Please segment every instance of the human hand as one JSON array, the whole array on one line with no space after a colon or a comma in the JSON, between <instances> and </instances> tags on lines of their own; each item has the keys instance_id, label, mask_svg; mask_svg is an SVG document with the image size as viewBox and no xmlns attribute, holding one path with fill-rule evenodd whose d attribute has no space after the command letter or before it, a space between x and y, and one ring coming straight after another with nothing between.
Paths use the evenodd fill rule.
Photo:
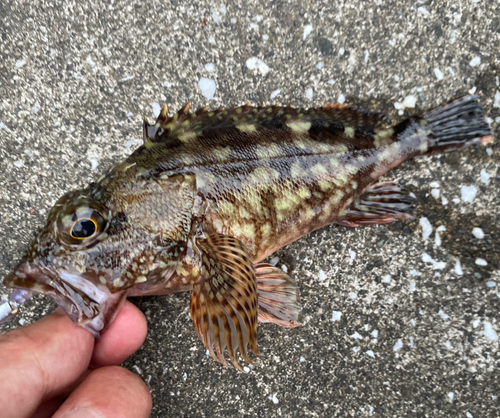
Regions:
<instances>
[{"instance_id":1,"label":"human hand","mask_svg":"<svg viewBox=\"0 0 500 418\"><path fill-rule=\"evenodd\" d=\"M148 389L140 378L124 368L117 366L140 347L145 339L147 331L146 321L142 313L133 305L127 301L110 327L102 335L98 343L90 333L70 320L60 308L50 315L31 325L0 335L0 415L4 418L47 418L141 418L149 416L151 409L151 397Z\"/></svg>"}]
</instances>

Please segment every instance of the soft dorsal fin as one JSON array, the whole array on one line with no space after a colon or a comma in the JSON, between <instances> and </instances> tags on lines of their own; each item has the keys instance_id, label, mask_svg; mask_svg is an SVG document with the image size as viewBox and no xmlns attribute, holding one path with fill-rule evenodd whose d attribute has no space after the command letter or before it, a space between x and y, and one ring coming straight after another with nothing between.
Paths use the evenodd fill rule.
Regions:
<instances>
[{"instance_id":1,"label":"soft dorsal fin","mask_svg":"<svg viewBox=\"0 0 500 418\"><path fill-rule=\"evenodd\" d=\"M387 125L383 115L360 110L350 106L338 104L327 104L319 108L304 109L291 107L269 106L254 107L249 104L228 109L220 108L210 112L207 107L201 108L193 113L189 112L191 104L189 103L170 118L167 114L167 105L164 106L154 125L150 125L145 118L144 127L144 143L146 147L155 142L162 142L167 138L174 138L186 143L207 132L213 130L236 129L243 132L250 132L273 129L290 129L294 131L307 131L312 128L337 127L341 129L345 128L372 134L386 129Z\"/></svg>"}]
</instances>

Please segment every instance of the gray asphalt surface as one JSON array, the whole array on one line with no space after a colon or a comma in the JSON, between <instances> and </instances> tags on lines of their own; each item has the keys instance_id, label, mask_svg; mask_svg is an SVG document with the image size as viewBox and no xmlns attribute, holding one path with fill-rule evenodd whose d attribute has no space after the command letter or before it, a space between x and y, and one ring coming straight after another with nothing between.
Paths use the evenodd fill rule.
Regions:
<instances>
[{"instance_id":1,"label":"gray asphalt surface","mask_svg":"<svg viewBox=\"0 0 500 418\"><path fill-rule=\"evenodd\" d=\"M310 107L343 100L386 113L394 121L472 91L479 95L496 135L500 139L500 24L498 0L413 2L369 1L229 2L83 1L25 1L0 2L0 276L4 276L18 262L33 230L41 226L50 207L61 194L96 179L140 144L142 116L152 116L165 101L173 112L189 101L195 108L268 103ZM150 323L146 344L124 365L139 374L151 389L154 403L153 417L443 417L500 417L500 358L499 349L500 321L500 181L498 140L490 146L409 162L385 176L409 188L418 198L415 221L354 229L333 226L320 230L277 252L277 266L284 266L300 284L304 319L301 327L288 331L269 324L259 329L260 363L243 374L221 366L208 357L191 326L188 294L135 299ZM27 304L18 322L2 327L2 331L37 320L56 306L41 296ZM200 78L212 79L216 94L210 100L201 93ZM462 186L474 186L477 193L472 203L462 200ZM426 240L420 225L420 218L427 218L433 230ZM484 239L474 237L473 228L482 228ZM415 108L403 108L415 99Z\"/></svg>"}]
</instances>

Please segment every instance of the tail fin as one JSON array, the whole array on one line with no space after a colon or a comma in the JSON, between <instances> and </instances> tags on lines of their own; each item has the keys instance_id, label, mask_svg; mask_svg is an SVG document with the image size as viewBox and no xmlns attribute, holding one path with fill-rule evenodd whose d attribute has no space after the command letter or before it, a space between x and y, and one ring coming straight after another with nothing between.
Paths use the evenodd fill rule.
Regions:
<instances>
[{"instance_id":1,"label":"tail fin","mask_svg":"<svg viewBox=\"0 0 500 418\"><path fill-rule=\"evenodd\" d=\"M456 100L449 104L439 107L423 114L423 120L426 125L425 128L431 131L428 136L428 150L426 154L442 153L467 147L478 143L485 144L491 142L493 138L492 134L477 96L468 95Z\"/></svg>"},{"instance_id":2,"label":"tail fin","mask_svg":"<svg viewBox=\"0 0 500 418\"><path fill-rule=\"evenodd\" d=\"M493 141L492 133L485 119L485 115L477 96L467 95L448 104L439 107L425 113L420 118L407 120L396 126L396 132L400 138L417 133L421 142L419 146L420 150L417 155L426 155L442 153L467 147L476 144L486 144ZM417 131L425 132L425 140L419 135Z\"/></svg>"}]
</instances>

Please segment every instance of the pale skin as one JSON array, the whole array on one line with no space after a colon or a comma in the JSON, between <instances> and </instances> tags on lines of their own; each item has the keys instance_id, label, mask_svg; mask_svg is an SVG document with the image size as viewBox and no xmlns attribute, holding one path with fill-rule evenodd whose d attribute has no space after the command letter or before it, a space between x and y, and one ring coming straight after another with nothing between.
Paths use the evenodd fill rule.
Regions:
<instances>
[{"instance_id":1,"label":"pale skin","mask_svg":"<svg viewBox=\"0 0 500 418\"><path fill-rule=\"evenodd\" d=\"M147 327L145 317L131 302L126 302L109 329L103 332L100 340L96 342L94 337L91 333L79 326L74 324L60 308L50 315L33 324L23 328L14 330L0 336L0 409L3 418L149 418L152 405L151 396L147 387L139 377L119 365L142 345L146 337Z\"/></svg>"}]
</instances>

